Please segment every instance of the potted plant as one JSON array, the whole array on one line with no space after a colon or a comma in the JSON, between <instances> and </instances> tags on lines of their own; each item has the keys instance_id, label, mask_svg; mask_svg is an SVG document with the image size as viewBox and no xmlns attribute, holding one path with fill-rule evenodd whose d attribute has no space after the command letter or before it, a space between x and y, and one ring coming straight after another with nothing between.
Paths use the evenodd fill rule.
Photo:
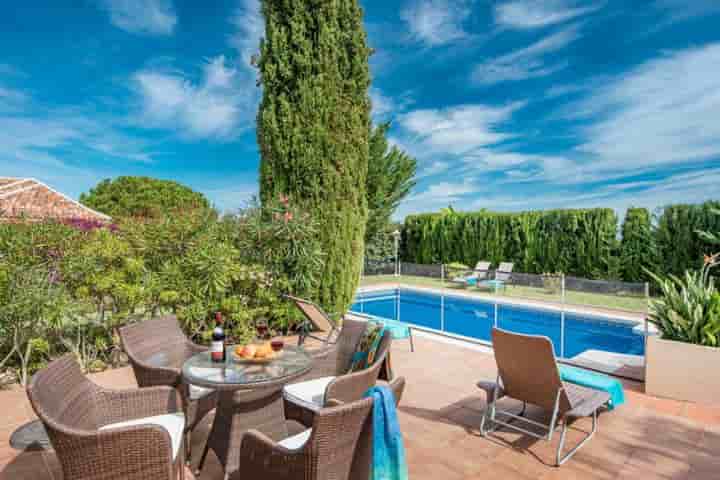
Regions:
<instances>
[{"instance_id":1,"label":"potted plant","mask_svg":"<svg viewBox=\"0 0 720 480\"><path fill-rule=\"evenodd\" d=\"M714 366L720 364L720 293L711 274L711 269L720 263L720 254L706 257L703 267L698 271L687 271L682 279L676 276L662 277L652 275L662 292L661 299L651 302L648 321L656 326L661 335L648 337L646 352L646 392L652 395L697 402L717 402L720 397L720 377L712 373Z\"/></svg>"}]
</instances>

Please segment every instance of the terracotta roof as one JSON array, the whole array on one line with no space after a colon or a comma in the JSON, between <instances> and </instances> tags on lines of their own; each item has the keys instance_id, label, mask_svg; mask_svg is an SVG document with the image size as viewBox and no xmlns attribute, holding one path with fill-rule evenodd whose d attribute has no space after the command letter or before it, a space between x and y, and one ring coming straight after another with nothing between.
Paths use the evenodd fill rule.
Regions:
<instances>
[{"instance_id":1,"label":"terracotta roof","mask_svg":"<svg viewBox=\"0 0 720 480\"><path fill-rule=\"evenodd\" d=\"M22 178L0 177L0 218L8 219L19 218L26 218L30 220L57 219L83 219L103 221L110 221L110 217L85 206L65 195L55 190L42 182L32 178Z\"/></svg>"}]
</instances>

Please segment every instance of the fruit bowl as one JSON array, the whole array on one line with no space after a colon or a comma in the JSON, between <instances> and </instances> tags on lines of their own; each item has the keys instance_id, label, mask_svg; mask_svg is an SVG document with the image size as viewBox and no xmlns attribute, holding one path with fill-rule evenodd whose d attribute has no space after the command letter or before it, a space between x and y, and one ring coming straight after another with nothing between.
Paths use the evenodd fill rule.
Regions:
<instances>
[{"instance_id":1,"label":"fruit bowl","mask_svg":"<svg viewBox=\"0 0 720 480\"><path fill-rule=\"evenodd\" d=\"M239 363L262 364L266 364L271 362L278 357L278 353L272 350L270 343L259 345L251 345L239 346L233 350L232 355L233 359Z\"/></svg>"},{"instance_id":2,"label":"fruit bowl","mask_svg":"<svg viewBox=\"0 0 720 480\"><path fill-rule=\"evenodd\" d=\"M238 363L253 364L268 364L277 358L276 354L264 357L256 357L250 358L239 355L235 352L232 352L232 359Z\"/></svg>"}]
</instances>

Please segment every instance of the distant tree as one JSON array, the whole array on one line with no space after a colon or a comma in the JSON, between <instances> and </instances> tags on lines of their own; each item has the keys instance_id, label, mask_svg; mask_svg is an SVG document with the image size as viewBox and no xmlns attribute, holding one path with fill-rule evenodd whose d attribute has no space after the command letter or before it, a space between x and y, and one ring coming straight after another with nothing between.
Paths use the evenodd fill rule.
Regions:
<instances>
[{"instance_id":1,"label":"distant tree","mask_svg":"<svg viewBox=\"0 0 720 480\"><path fill-rule=\"evenodd\" d=\"M80 196L80 203L115 218L128 217L161 218L169 213L206 210L210 210L210 204L204 195L174 181L156 179L151 177L131 176L121 176L113 180L107 179L102 181L94 188Z\"/></svg>"},{"instance_id":2,"label":"distant tree","mask_svg":"<svg viewBox=\"0 0 720 480\"><path fill-rule=\"evenodd\" d=\"M373 242L376 236L385 234L392 216L399 204L409 193L415 184L416 160L395 146L389 147L387 133L390 126L390 121L376 126L372 131L370 137L370 154L367 179L368 219L365 236L367 244Z\"/></svg>"},{"instance_id":3,"label":"distant tree","mask_svg":"<svg viewBox=\"0 0 720 480\"><path fill-rule=\"evenodd\" d=\"M628 208L622 226L622 237L620 245L620 267L623 280L631 282L647 281L648 277L645 268L654 271L654 263L656 259L656 252L650 214L646 208Z\"/></svg>"},{"instance_id":4,"label":"distant tree","mask_svg":"<svg viewBox=\"0 0 720 480\"><path fill-rule=\"evenodd\" d=\"M257 133L261 156L260 175L260 197L264 205L285 197L318 222L320 243L324 254L324 266L316 298L327 310L344 313L351 303L358 285L363 254L367 212L366 180L368 167L370 118L368 47L359 0L310 1L306 0L261 0L262 10L265 20L265 33L258 62L263 94L257 120Z\"/></svg>"}]
</instances>

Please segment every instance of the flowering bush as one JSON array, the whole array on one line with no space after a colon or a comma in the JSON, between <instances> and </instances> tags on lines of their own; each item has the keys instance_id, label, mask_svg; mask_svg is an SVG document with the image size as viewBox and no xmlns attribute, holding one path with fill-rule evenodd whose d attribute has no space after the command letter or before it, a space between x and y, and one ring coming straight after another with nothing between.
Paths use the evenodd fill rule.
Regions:
<instances>
[{"instance_id":1,"label":"flowering bush","mask_svg":"<svg viewBox=\"0 0 720 480\"><path fill-rule=\"evenodd\" d=\"M308 216L294 208L288 198L280 198L274 205L263 208L255 205L236 216L220 219L208 212L194 211L182 216L167 216L160 219L125 219L118 225L79 221L0 225L0 367L17 369L22 380L52 357L66 351L73 352L88 370L119 360L120 349L116 329L123 324L167 313L175 313L188 334L199 341L207 340L214 323L215 312L221 312L226 319L231 341L245 342L255 334L255 322L262 318L274 331L286 331L297 317L294 308L282 299L283 292L311 296L319 281L322 256L316 240L317 229Z\"/></svg>"}]
</instances>

